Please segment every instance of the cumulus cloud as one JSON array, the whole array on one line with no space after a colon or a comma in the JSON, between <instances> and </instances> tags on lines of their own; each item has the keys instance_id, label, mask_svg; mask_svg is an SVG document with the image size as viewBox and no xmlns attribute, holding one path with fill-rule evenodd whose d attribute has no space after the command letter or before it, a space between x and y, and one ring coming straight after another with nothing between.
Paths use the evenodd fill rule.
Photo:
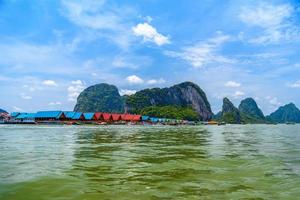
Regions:
<instances>
[{"instance_id":1,"label":"cumulus cloud","mask_svg":"<svg viewBox=\"0 0 300 200\"><path fill-rule=\"evenodd\" d=\"M147 81L147 84L151 85L156 84L162 84L166 82L164 79L160 78L161 79L151 79Z\"/></svg>"},{"instance_id":2,"label":"cumulus cloud","mask_svg":"<svg viewBox=\"0 0 300 200\"><path fill-rule=\"evenodd\" d=\"M63 104L60 102L51 102L47 105L52 106L58 106Z\"/></svg>"},{"instance_id":3,"label":"cumulus cloud","mask_svg":"<svg viewBox=\"0 0 300 200\"><path fill-rule=\"evenodd\" d=\"M48 86L56 87L59 85L53 80L44 80L42 83L43 85Z\"/></svg>"},{"instance_id":4,"label":"cumulus cloud","mask_svg":"<svg viewBox=\"0 0 300 200\"><path fill-rule=\"evenodd\" d=\"M77 1L63 0L62 2L64 7L64 11L65 11L63 14L68 17L69 20L78 25L83 27L87 27L93 29L112 29L116 28L120 19L119 18L116 14L110 11L104 10L104 7L105 1L102 0L98 1L82 1L84 2Z\"/></svg>"},{"instance_id":5,"label":"cumulus cloud","mask_svg":"<svg viewBox=\"0 0 300 200\"><path fill-rule=\"evenodd\" d=\"M295 39L299 39L299 35L300 31L299 28L292 24L291 19L295 10L290 4L273 5L265 2L259 4L248 7L243 7L240 12L239 19L246 24L250 26L259 27L263 29L263 33L256 37L250 40L250 42L257 43L276 43L283 40L291 41Z\"/></svg>"},{"instance_id":6,"label":"cumulus cloud","mask_svg":"<svg viewBox=\"0 0 300 200\"><path fill-rule=\"evenodd\" d=\"M140 36L143 37L144 41L150 41L155 43L156 45L160 46L165 44L169 44L170 42L170 41L168 37L161 34L157 32L156 28L152 26L146 22L144 23L140 23L133 27L132 30L136 36Z\"/></svg>"},{"instance_id":7,"label":"cumulus cloud","mask_svg":"<svg viewBox=\"0 0 300 200\"><path fill-rule=\"evenodd\" d=\"M22 99L28 100L32 99L32 97L28 95L24 94L26 93L21 93L20 95Z\"/></svg>"},{"instance_id":8,"label":"cumulus cloud","mask_svg":"<svg viewBox=\"0 0 300 200\"><path fill-rule=\"evenodd\" d=\"M131 75L131 76L126 77L127 82L131 83L132 84L140 84L144 83L144 80L141 78L135 75Z\"/></svg>"},{"instance_id":9,"label":"cumulus cloud","mask_svg":"<svg viewBox=\"0 0 300 200\"><path fill-rule=\"evenodd\" d=\"M133 63L128 61L125 57L123 57L117 56L119 57L115 57L112 63L113 66L117 68L132 68L134 69L139 67L137 65Z\"/></svg>"},{"instance_id":10,"label":"cumulus cloud","mask_svg":"<svg viewBox=\"0 0 300 200\"><path fill-rule=\"evenodd\" d=\"M121 6L117 4L112 4L108 3L104 0L100 0L96 1L92 0L79 1L67 0L62 0L62 14L70 21L84 30L87 30L84 34L85 36L81 36L81 40L96 40L100 38L102 39L104 38L114 42L121 47L126 49L130 45L133 40L132 34L128 31L132 25L126 21L130 18L133 18L134 14L134 8L126 6ZM86 36L86 33L87 32L92 33L90 36Z\"/></svg>"},{"instance_id":11,"label":"cumulus cloud","mask_svg":"<svg viewBox=\"0 0 300 200\"><path fill-rule=\"evenodd\" d=\"M241 91L237 91L232 95L234 98L238 98L241 97L245 95L245 93Z\"/></svg>"},{"instance_id":12,"label":"cumulus cloud","mask_svg":"<svg viewBox=\"0 0 300 200\"><path fill-rule=\"evenodd\" d=\"M286 85L291 88L300 88L300 80L297 81L291 84Z\"/></svg>"},{"instance_id":13,"label":"cumulus cloud","mask_svg":"<svg viewBox=\"0 0 300 200\"><path fill-rule=\"evenodd\" d=\"M242 85L240 83L233 81L229 81L225 83L225 86L228 87L237 88L235 87L239 87Z\"/></svg>"},{"instance_id":14,"label":"cumulus cloud","mask_svg":"<svg viewBox=\"0 0 300 200\"><path fill-rule=\"evenodd\" d=\"M25 110L21 108L16 106L12 106L13 111L18 112L23 112Z\"/></svg>"},{"instance_id":15,"label":"cumulus cloud","mask_svg":"<svg viewBox=\"0 0 300 200\"><path fill-rule=\"evenodd\" d=\"M85 86L83 82L80 80L74 80L76 81L71 81L71 85L69 86L67 90L68 92L68 101L76 101L76 100L80 93L84 90Z\"/></svg>"},{"instance_id":16,"label":"cumulus cloud","mask_svg":"<svg viewBox=\"0 0 300 200\"><path fill-rule=\"evenodd\" d=\"M122 89L119 91L120 95L131 95L136 93L136 90Z\"/></svg>"},{"instance_id":17,"label":"cumulus cloud","mask_svg":"<svg viewBox=\"0 0 300 200\"><path fill-rule=\"evenodd\" d=\"M227 64L233 63L237 62L233 59L222 56L219 52L221 47L223 43L230 40L230 36L219 34L218 36L210 39L204 42L199 43L195 45L184 47L181 51L177 52L175 51L166 51L164 52L167 56L180 58L184 60L196 68L200 68L208 64L216 63L220 63Z\"/></svg>"},{"instance_id":18,"label":"cumulus cloud","mask_svg":"<svg viewBox=\"0 0 300 200\"><path fill-rule=\"evenodd\" d=\"M282 103L277 99L279 98L275 97L267 96L266 98L272 106L277 107L282 105Z\"/></svg>"}]
</instances>

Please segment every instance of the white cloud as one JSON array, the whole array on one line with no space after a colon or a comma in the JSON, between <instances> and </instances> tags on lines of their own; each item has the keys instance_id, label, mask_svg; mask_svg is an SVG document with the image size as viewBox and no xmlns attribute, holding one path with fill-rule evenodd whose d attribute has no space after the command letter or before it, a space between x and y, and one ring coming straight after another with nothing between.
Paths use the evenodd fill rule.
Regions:
<instances>
[{"instance_id":1,"label":"white cloud","mask_svg":"<svg viewBox=\"0 0 300 200\"><path fill-rule=\"evenodd\" d=\"M219 54L220 49L222 44L225 42L230 40L230 37L226 35L219 34L218 36L210 39L202 43L201 43L183 48L181 52L167 51L165 53L167 56L180 58L186 61L196 68L200 68L207 64L218 63L228 64L235 63L236 61L232 59L223 56Z\"/></svg>"},{"instance_id":2,"label":"white cloud","mask_svg":"<svg viewBox=\"0 0 300 200\"><path fill-rule=\"evenodd\" d=\"M84 83L80 80L75 80L77 81L71 81L71 85L69 86L67 90L68 90L68 101L76 101L78 96L79 96L79 94L83 91L85 87Z\"/></svg>"},{"instance_id":3,"label":"white cloud","mask_svg":"<svg viewBox=\"0 0 300 200\"><path fill-rule=\"evenodd\" d=\"M119 91L120 95L131 95L136 93L138 91L134 90L122 89Z\"/></svg>"},{"instance_id":4,"label":"white cloud","mask_svg":"<svg viewBox=\"0 0 300 200\"><path fill-rule=\"evenodd\" d=\"M133 35L128 31L132 25L126 21L131 18L136 14L133 8L125 6L121 6L116 4L110 4L103 0L96 1L92 0L78 1L66 0L62 0L62 14L70 21L84 30L84 35L80 38L84 38L88 40L107 39L115 43L121 47L126 49L130 45L133 40ZM92 34L90 36L86 36L87 32ZM76 42L79 43L80 41Z\"/></svg>"},{"instance_id":5,"label":"white cloud","mask_svg":"<svg viewBox=\"0 0 300 200\"><path fill-rule=\"evenodd\" d=\"M238 98L241 97L245 95L245 93L241 91L237 91L232 95L234 98Z\"/></svg>"},{"instance_id":6,"label":"white cloud","mask_svg":"<svg viewBox=\"0 0 300 200\"><path fill-rule=\"evenodd\" d=\"M60 102L51 102L47 105L52 106L58 106L63 104Z\"/></svg>"},{"instance_id":7,"label":"white cloud","mask_svg":"<svg viewBox=\"0 0 300 200\"><path fill-rule=\"evenodd\" d=\"M153 42L157 45L160 46L165 44L169 44L170 42L168 37L161 34L157 32L156 28L155 28L149 24L145 22L146 23L140 23L136 25L136 26L132 28L133 31L136 36L142 36L145 41L149 41Z\"/></svg>"},{"instance_id":8,"label":"white cloud","mask_svg":"<svg viewBox=\"0 0 300 200\"><path fill-rule=\"evenodd\" d=\"M53 80L44 80L42 83L43 85L56 87L59 85Z\"/></svg>"},{"instance_id":9,"label":"white cloud","mask_svg":"<svg viewBox=\"0 0 300 200\"><path fill-rule=\"evenodd\" d=\"M23 88L25 88L29 90L30 92L34 92L36 89L36 88L25 84L24 86L23 84Z\"/></svg>"},{"instance_id":10,"label":"white cloud","mask_svg":"<svg viewBox=\"0 0 300 200\"><path fill-rule=\"evenodd\" d=\"M83 82L80 80L74 80L76 81L71 81L71 84L78 85L83 85Z\"/></svg>"},{"instance_id":11,"label":"white cloud","mask_svg":"<svg viewBox=\"0 0 300 200\"><path fill-rule=\"evenodd\" d=\"M144 80L139 77L135 75L131 75L131 76L126 77L126 79L129 83L134 84L140 84L144 83Z\"/></svg>"},{"instance_id":12,"label":"white cloud","mask_svg":"<svg viewBox=\"0 0 300 200\"><path fill-rule=\"evenodd\" d=\"M233 87L234 88L239 87L242 85L240 83L233 81L229 81L225 83L225 86L228 87Z\"/></svg>"},{"instance_id":13,"label":"white cloud","mask_svg":"<svg viewBox=\"0 0 300 200\"><path fill-rule=\"evenodd\" d=\"M130 68L134 69L139 67L137 65L130 62L124 57L117 56L119 57L115 57L112 63L113 66L117 68Z\"/></svg>"},{"instance_id":14,"label":"white cloud","mask_svg":"<svg viewBox=\"0 0 300 200\"><path fill-rule=\"evenodd\" d=\"M291 84L286 85L291 88L300 88L300 80L297 81Z\"/></svg>"},{"instance_id":15,"label":"white cloud","mask_svg":"<svg viewBox=\"0 0 300 200\"><path fill-rule=\"evenodd\" d=\"M162 84L166 82L164 79L160 78L161 79L151 79L147 81L147 84L151 85L156 84Z\"/></svg>"},{"instance_id":16,"label":"white cloud","mask_svg":"<svg viewBox=\"0 0 300 200\"><path fill-rule=\"evenodd\" d=\"M20 95L22 99L28 100L32 99L32 97L28 95L24 94L26 93L21 93Z\"/></svg>"},{"instance_id":17,"label":"white cloud","mask_svg":"<svg viewBox=\"0 0 300 200\"><path fill-rule=\"evenodd\" d=\"M25 110L21 108L16 106L12 106L13 111L18 112L23 112Z\"/></svg>"},{"instance_id":18,"label":"white cloud","mask_svg":"<svg viewBox=\"0 0 300 200\"><path fill-rule=\"evenodd\" d=\"M78 25L83 27L87 27L93 29L114 29L118 24L119 18L117 15L110 11L104 10L104 7L105 1L101 0L97 1L77 1L63 0L62 2L65 9L64 10L63 14L67 16L69 20Z\"/></svg>"},{"instance_id":19,"label":"white cloud","mask_svg":"<svg viewBox=\"0 0 300 200\"><path fill-rule=\"evenodd\" d=\"M263 33L256 37L250 40L250 42L257 43L276 43L282 40L293 41L291 40L299 39L299 35L300 31L296 26L292 24L291 19L295 10L290 4L273 5L265 2L251 7L243 7L240 12L239 16L240 20L250 26L254 26L259 27L263 29Z\"/></svg>"},{"instance_id":20,"label":"white cloud","mask_svg":"<svg viewBox=\"0 0 300 200\"><path fill-rule=\"evenodd\" d=\"M277 97L271 97L269 96L265 98L268 100L269 100L269 102L272 106L276 106L277 107L282 105L282 104L278 99Z\"/></svg>"}]
</instances>

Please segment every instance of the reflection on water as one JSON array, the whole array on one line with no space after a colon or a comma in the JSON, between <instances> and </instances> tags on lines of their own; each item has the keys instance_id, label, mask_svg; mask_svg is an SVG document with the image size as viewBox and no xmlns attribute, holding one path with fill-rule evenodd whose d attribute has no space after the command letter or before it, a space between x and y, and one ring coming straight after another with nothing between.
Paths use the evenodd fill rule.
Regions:
<instances>
[{"instance_id":1,"label":"reflection on water","mask_svg":"<svg viewBox=\"0 0 300 200\"><path fill-rule=\"evenodd\" d=\"M27 199L36 199L41 196L45 199L173 199L293 199L300 194L300 146L299 125L293 126L252 125L247 126L217 126L179 127L157 126L152 127L132 126L79 127L65 126L0 126L0 181L0 199L24 199L24 192Z\"/></svg>"}]
</instances>

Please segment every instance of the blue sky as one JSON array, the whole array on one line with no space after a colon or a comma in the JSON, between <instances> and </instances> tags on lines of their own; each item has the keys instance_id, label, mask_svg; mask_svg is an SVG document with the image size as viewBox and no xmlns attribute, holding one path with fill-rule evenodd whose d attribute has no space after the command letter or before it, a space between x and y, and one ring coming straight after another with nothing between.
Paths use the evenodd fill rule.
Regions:
<instances>
[{"instance_id":1,"label":"blue sky","mask_svg":"<svg viewBox=\"0 0 300 200\"><path fill-rule=\"evenodd\" d=\"M300 3L296 1L241 1L185 0L103 1L73 1L69 0L51 1L0 0L0 90L2 95L0 99L0 107L10 111L28 111L62 109L72 111L78 95L87 86L104 82L116 85L122 94L129 94L141 89L151 87L163 87L185 81L192 81L198 84L206 93L215 113L221 109L223 97L228 96L237 106L242 99L248 97L254 97L266 115L279 106L293 101L300 108Z\"/></svg>"}]
</instances>

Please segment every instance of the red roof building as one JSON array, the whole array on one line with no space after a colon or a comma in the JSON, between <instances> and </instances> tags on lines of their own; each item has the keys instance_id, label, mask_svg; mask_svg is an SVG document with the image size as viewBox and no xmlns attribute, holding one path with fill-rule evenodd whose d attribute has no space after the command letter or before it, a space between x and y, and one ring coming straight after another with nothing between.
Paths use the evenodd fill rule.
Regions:
<instances>
[{"instance_id":1,"label":"red roof building","mask_svg":"<svg viewBox=\"0 0 300 200\"><path fill-rule=\"evenodd\" d=\"M109 113L103 113L103 120L106 121L112 121L112 115Z\"/></svg>"},{"instance_id":2,"label":"red roof building","mask_svg":"<svg viewBox=\"0 0 300 200\"><path fill-rule=\"evenodd\" d=\"M121 114L122 120L127 121L140 121L141 119L141 115L126 114L123 114L122 116Z\"/></svg>"},{"instance_id":3,"label":"red roof building","mask_svg":"<svg viewBox=\"0 0 300 200\"><path fill-rule=\"evenodd\" d=\"M112 120L115 121L121 121L122 119L121 114L112 114Z\"/></svg>"},{"instance_id":4,"label":"red roof building","mask_svg":"<svg viewBox=\"0 0 300 200\"><path fill-rule=\"evenodd\" d=\"M96 112L95 115L96 120L104 120L103 115L104 114L100 112Z\"/></svg>"},{"instance_id":5,"label":"red roof building","mask_svg":"<svg viewBox=\"0 0 300 200\"><path fill-rule=\"evenodd\" d=\"M132 121L141 121L141 115L134 115Z\"/></svg>"}]
</instances>

